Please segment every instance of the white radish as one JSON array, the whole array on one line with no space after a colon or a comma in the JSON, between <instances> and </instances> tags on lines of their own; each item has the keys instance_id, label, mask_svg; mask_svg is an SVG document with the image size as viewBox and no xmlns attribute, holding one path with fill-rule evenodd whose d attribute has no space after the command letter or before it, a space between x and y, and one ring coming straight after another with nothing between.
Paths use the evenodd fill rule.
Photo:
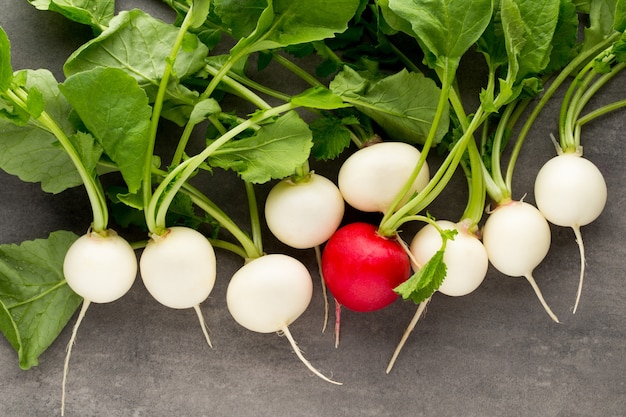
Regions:
<instances>
[{"instance_id":1,"label":"white radish","mask_svg":"<svg viewBox=\"0 0 626 417\"><path fill-rule=\"evenodd\" d=\"M356 209L366 212L386 212L406 183L417 164L420 157L420 151L410 144L399 142L381 142L360 149L346 159L339 170L338 179L338 186L346 202ZM428 166L425 162L407 194L400 204L406 202L413 194L422 190L427 185L430 175Z\"/></svg>"},{"instance_id":2,"label":"white radish","mask_svg":"<svg viewBox=\"0 0 626 417\"><path fill-rule=\"evenodd\" d=\"M313 367L309 361L305 359L287 327L305 312L312 298L312 281L310 273L302 263L293 257L281 254L270 254L249 261L233 275L227 289L226 299L229 312L237 323L251 331L262 333L282 332L286 335L294 351L298 357L314 374L327 381L335 384L339 383L326 377Z\"/></svg>"},{"instance_id":3,"label":"white radish","mask_svg":"<svg viewBox=\"0 0 626 417\"><path fill-rule=\"evenodd\" d=\"M91 303L105 303L112 302L120 298L128 292L136 279L137 271L137 259L134 251L130 244L113 230L108 230L101 233L90 231L76 240L70 247L64 258L63 271L67 283L70 288L84 299L82 306L75 324L68 344L64 366L62 384L61 415L64 415L65 405L65 396L67 376L72 348L75 341L78 329Z\"/></svg>"},{"instance_id":4,"label":"white radish","mask_svg":"<svg viewBox=\"0 0 626 417\"><path fill-rule=\"evenodd\" d=\"M483 244L475 235L468 232L464 224L444 220L440 220L436 222L442 230L458 230L453 240L449 240L446 245L443 258L447 268L445 278L438 291L449 296L463 296L469 294L479 287L486 275L489 262L486 250ZM410 245L410 250L419 265L423 265L430 260L435 253L441 248L442 242L440 232L433 226L427 223L413 238Z\"/></svg>"},{"instance_id":5,"label":"white radish","mask_svg":"<svg viewBox=\"0 0 626 417\"><path fill-rule=\"evenodd\" d=\"M345 202L339 189L332 181L325 177L312 172L307 177L297 182L290 179L284 179L279 182L270 190L265 203L265 214L266 224L275 237L285 244L298 249L314 248L319 266L321 254L319 246L326 242L339 226L343 218L345 210ZM321 281L325 306L325 313L322 331L326 330L329 308L326 289L322 275Z\"/></svg>"},{"instance_id":6,"label":"white radish","mask_svg":"<svg viewBox=\"0 0 626 417\"><path fill-rule=\"evenodd\" d=\"M492 265L503 274L514 277L525 277L531 285L545 310L554 321L558 323L558 319L546 302L532 274L534 270L542 261L548 253L551 242L551 236L549 224L538 209L531 204L521 201L511 201L496 208L489 216L483 228L483 242Z\"/></svg>"},{"instance_id":7,"label":"white radish","mask_svg":"<svg viewBox=\"0 0 626 417\"><path fill-rule=\"evenodd\" d=\"M579 303L582 290L585 268L585 259L584 246L580 228L594 221L602 212L605 206L607 198L607 187L603 176L599 169L590 161L582 156L580 152L574 153L563 153L551 159L539 170L535 182L534 190L537 207L548 221L558 226L571 227L574 232L579 249L580 257L580 275L576 299L573 311L575 313Z\"/></svg>"},{"instance_id":8,"label":"white radish","mask_svg":"<svg viewBox=\"0 0 626 417\"><path fill-rule=\"evenodd\" d=\"M277 239L291 247L299 249L313 248L327 241L339 226L343 217L345 205L342 195L336 185L327 178L312 172L307 178L296 182L290 179L283 179L272 188L267 197L265 204L265 218L268 227Z\"/></svg>"},{"instance_id":9,"label":"white radish","mask_svg":"<svg viewBox=\"0 0 626 417\"><path fill-rule=\"evenodd\" d=\"M159 303L174 309L194 308L196 312L207 343L211 346L205 322L199 306L208 297L212 290L216 279L216 259L214 250L211 244L203 234L191 228L177 226L168 228L164 234L153 236L144 249L140 259L140 275L147 290Z\"/></svg>"},{"instance_id":10,"label":"white radish","mask_svg":"<svg viewBox=\"0 0 626 417\"><path fill-rule=\"evenodd\" d=\"M449 296L459 297L469 294L478 288L483 281L487 273L489 262L486 250L481 241L473 234L469 233L465 222L454 223L446 220L438 220L437 225L443 230L454 230L458 231L453 240L448 240L445 247L443 258L446 268L446 276L442 284L437 291ZM439 230L431 224L426 224L413 238L409 247L414 268L418 269L429 261L442 247L442 239ZM401 350L425 309L431 298L419 304L416 312L404 333L392 356L387 368L386 373L390 372Z\"/></svg>"}]
</instances>

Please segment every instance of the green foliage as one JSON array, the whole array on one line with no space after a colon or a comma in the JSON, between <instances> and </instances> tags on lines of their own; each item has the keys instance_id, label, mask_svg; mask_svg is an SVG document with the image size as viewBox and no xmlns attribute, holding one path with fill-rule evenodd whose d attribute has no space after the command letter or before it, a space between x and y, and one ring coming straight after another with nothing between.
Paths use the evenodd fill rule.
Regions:
<instances>
[{"instance_id":1,"label":"green foliage","mask_svg":"<svg viewBox=\"0 0 626 417\"><path fill-rule=\"evenodd\" d=\"M68 322L80 304L82 299L71 290L65 282L62 270L64 255L77 237L74 233L63 231L56 231L47 238L24 242L19 245L10 244L0 245L0 330L18 353L20 368L27 369L38 364L38 358L56 338Z\"/></svg>"}]
</instances>

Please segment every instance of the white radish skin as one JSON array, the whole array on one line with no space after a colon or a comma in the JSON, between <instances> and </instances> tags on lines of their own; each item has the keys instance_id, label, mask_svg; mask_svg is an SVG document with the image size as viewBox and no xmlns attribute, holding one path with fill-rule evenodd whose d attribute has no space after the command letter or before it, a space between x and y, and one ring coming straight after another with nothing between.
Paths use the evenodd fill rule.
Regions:
<instances>
[{"instance_id":1,"label":"white radish skin","mask_svg":"<svg viewBox=\"0 0 626 417\"><path fill-rule=\"evenodd\" d=\"M337 186L327 178L312 172L309 177L299 182L294 182L288 178L277 183L268 194L265 205L265 217L267 225L270 230L277 239L293 248L302 249L312 248L322 244L333 234L340 224L344 214L345 204L342 196Z\"/></svg>"},{"instance_id":2,"label":"white radish skin","mask_svg":"<svg viewBox=\"0 0 626 417\"><path fill-rule=\"evenodd\" d=\"M204 301L212 291L216 277L216 260L214 251L212 246L205 236L196 230L184 227L171 227L164 235L153 237L146 246L140 258L140 273L145 286L152 296L163 305L175 309L182 309L194 307Z\"/></svg>"},{"instance_id":3,"label":"white radish skin","mask_svg":"<svg viewBox=\"0 0 626 417\"><path fill-rule=\"evenodd\" d=\"M464 296L474 291L483 281L486 275L489 262L486 250L481 241L474 235L468 233L463 225L440 219L437 223L443 230L458 230L453 240L448 240L444 253L444 262L447 268L446 276L438 291L449 296ZM435 253L441 248L442 240L439 231L433 226L427 223L414 237L410 245L410 250L419 265L423 265L430 260Z\"/></svg>"},{"instance_id":4,"label":"white radish skin","mask_svg":"<svg viewBox=\"0 0 626 417\"><path fill-rule=\"evenodd\" d=\"M536 178L534 190L537 207L548 221L558 226L569 227L573 229L580 252L580 274L576 300L573 311L575 313L579 303L582 290L585 268L585 258L584 247L580 227L588 224L595 220L602 212L606 204L607 196L607 187L603 175L594 164L579 153L564 153L550 159L539 171Z\"/></svg>"},{"instance_id":5,"label":"white radish skin","mask_svg":"<svg viewBox=\"0 0 626 417\"><path fill-rule=\"evenodd\" d=\"M204 318L200 310L200 305L209 295L213 289L217 274L216 267L216 259L214 249L206 237L196 230L185 227L170 227L165 234L158 236L153 236L144 249L140 259L140 274L146 288L153 297L160 303L170 308L179 309L194 308L200 323L202 331L209 346L212 346Z\"/></svg>"},{"instance_id":6,"label":"white radish skin","mask_svg":"<svg viewBox=\"0 0 626 417\"><path fill-rule=\"evenodd\" d=\"M483 243L486 249L490 261L497 270L506 275L514 277L525 277L531 285L547 313L557 323L558 319L546 303L532 275L534 269L538 266L548 253L551 242L551 236L549 224L537 208L528 203L521 201L513 201L497 207L489 216L483 228Z\"/></svg>"},{"instance_id":7,"label":"white radish skin","mask_svg":"<svg viewBox=\"0 0 626 417\"><path fill-rule=\"evenodd\" d=\"M303 356L288 328L307 308L311 300L313 287L311 275L306 267L298 260L289 256L281 254L270 254L252 260L247 263L234 274L229 283L226 296L228 310L236 322L249 330L260 333L282 332L286 335L294 351L302 362L316 375L328 382L341 384L323 375L310 364Z\"/></svg>"},{"instance_id":8,"label":"white radish skin","mask_svg":"<svg viewBox=\"0 0 626 417\"><path fill-rule=\"evenodd\" d=\"M360 149L353 154L343 163L338 175L338 186L346 202L356 209L366 212L380 212L385 213L407 181L418 162L421 152L410 144L399 142L381 142ZM406 202L413 194L422 190L427 184L430 178L428 166L425 162L411 188L401 203Z\"/></svg>"},{"instance_id":9,"label":"white radish skin","mask_svg":"<svg viewBox=\"0 0 626 417\"><path fill-rule=\"evenodd\" d=\"M71 289L82 297L94 303L107 303L117 300L129 291L135 280L137 273L137 260L134 250L127 241L110 230L105 237L92 231L78 238L70 247L64 259L63 269L66 280Z\"/></svg>"},{"instance_id":10,"label":"white radish skin","mask_svg":"<svg viewBox=\"0 0 626 417\"><path fill-rule=\"evenodd\" d=\"M467 227L464 222L456 223L445 220L438 220L437 225L443 230L458 230L453 240L447 240L443 260L447 267L445 279L437 291L449 296L459 297L469 294L479 287L487 273L489 262L486 250L481 241L474 235L467 232ZM426 224L413 238L409 247L415 269L419 268L428 262L442 246L441 234L432 224ZM400 352L408 337L415 327L431 298L419 304L416 312L406 329L394 352L386 370L387 374L391 371Z\"/></svg>"},{"instance_id":11,"label":"white radish skin","mask_svg":"<svg viewBox=\"0 0 626 417\"><path fill-rule=\"evenodd\" d=\"M76 339L78 329L91 303L105 303L112 302L120 298L128 292L136 279L137 271L137 259L134 251L128 242L111 229L102 234L90 232L78 238L70 247L64 259L63 270L66 281L72 290L84 298L82 306L68 343L63 372L62 384L61 415L64 416L65 404L67 375L69 370L69 364L72 348Z\"/></svg>"}]
</instances>

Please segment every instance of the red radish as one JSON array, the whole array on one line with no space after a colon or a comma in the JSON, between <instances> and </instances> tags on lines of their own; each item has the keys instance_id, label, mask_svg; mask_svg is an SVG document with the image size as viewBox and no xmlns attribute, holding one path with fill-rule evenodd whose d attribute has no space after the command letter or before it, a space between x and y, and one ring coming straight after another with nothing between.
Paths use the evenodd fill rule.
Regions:
<instances>
[{"instance_id":1,"label":"red radish","mask_svg":"<svg viewBox=\"0 0 626 417\"><path fill-rule=\"evenodd\" d=\"M421 154L419 150L410 144L401 142L380 142L360 149L353 154L342 164L338 176L338 186L346 202L356 209L366 212L380 212L385 213L406 184L417 165ZM425 162L400 205L404 203L415 193L422 190L428 184L430 176L428 166Z\"/></svg>"},{"instance_id":2,"label":"red radish","mask_svg":"<svg viewBox=\"0 0 626 417\"><path fill-rule=\"evenodd\" d=\"M588 224L595 220L601 213L605 206L607 198L607 187L602 174L592 162L582 157L580 151L570 153L563 153L550 159L539 171L536 178L534 190L537 207L548 221L558 226L569 227L573 229L579 247L580 259L580 274L577 294L573 312L576 312L582 290L585 268L585 260L584 247L580 227Z\"/></svg>"},{"instance_id":3,"label":"red radish","mask_svg":"<svg viewBox=\"0 0 626 417\"><path fill-rule=\"evenodd\" d=\"M396 240L379 235L376 226L367 223L357 222L339 228L327 242L322 255L322 269L326 285L339 304L357 312L368 312L381 309L389 305L399 297L393 289L410 277L411 268L409 257L400 243Z\"/></svg>"},{"instance_id":4,"label":"red radish","mask_svg":"<svg viewBox=\"0 0 626 417\"><path fill-rule=\"evenodd\" d=\"M551 236L549 224L537 208L528 203L521 201L511 201L496 208L489 216L483 228L483 243L486 249L490 261L495 268L506 275L516 277L525 277L531 285L546 311L554 321L558 323L558 319L548 306L539 289L532 274L534 269L538 266L548 253L551 241Z\"/></svg>"}]
</instances>

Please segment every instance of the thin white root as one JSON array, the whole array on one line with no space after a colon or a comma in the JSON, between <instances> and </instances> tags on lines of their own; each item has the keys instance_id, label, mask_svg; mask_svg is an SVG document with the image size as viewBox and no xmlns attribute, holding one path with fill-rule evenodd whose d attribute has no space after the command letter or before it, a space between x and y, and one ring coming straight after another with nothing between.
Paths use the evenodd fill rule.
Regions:
<instances>
[{"instance_id":1,"label":"thin white root","mask_svg":"<svg viewBox=\"0 0 626 417\"><path fill-rule=\"evenodd\" d=\"M557 317L552 311L546 302L539 288L536 283L536 282L531 273L525 275L525 277L531 285L545 310L552 319L557 323L560 323Z\"/></svg>"},{"instance_id":2,"label":"thin white root","mask_svg":"<svg viewBox=\"0 0 626 417\"><path fill-rule=\"evenodd\" d=\"M321 251L319 245L314 247L320 278L321 278L321 286L323 294L324 304L324 318L323 322L322 333L324 333L328 323L329 313L329 305L327 293L327 288L325 284L324 278L321 265Z\"/></svg>"},{"instance_id":3,"label":"thin white root","mask_svg":"<svg viewBox=\"0 0 626 417\"><path fill-rule=\"evenodd\" d=\"M575 304L573 310L573 314L575 314L579 303L582 291L585 269L586 261L583 241L581 232L580 231L580 227L577 225L572 227L575 234L577 244L578 244L580 255L580 273L579 282Z\"/></svg>"},{"instance_id":4,"label":"thin white root","mask_svg":"<svg viewBox=\"0 0 626 417\"><path fill-rule=\"evenodd\" d=\"M90 304L90 301L84 299L76 322L73 328L70 340L68 343L66 350L67 351L64 363L62 383L61 411L61 416L64 416L65 406L66 388L67 376L69 369L69 362L73 345L76 339L78 329L83 319Z\"/></svg>"},{"instance_id":5,"label":"thin white root","mask_svg":"<svg viewBox=\"0 0 626 417\"><path fill-rule=\"evenodd\" d=\"M411 332L412 332L426 308L427 304L428 304L432 297L432 296L419 304L416 312L411 320L395 350L389 363L386 370L386 373L389 374L393 367L399 354L408 338Z\"/></svg>"},{"instance_id":6,"label":"thin white root","mask_svg":"<svg viewBox=\"0 0 626 417\"><path fill-rule=\"evenodd\" d=\"M340 338L341 316L341 304L335 298L335 325L334 329L335 337L335 348L339 347Z\"/></svg>"},{"instance_id":7,"label":"thin white root","mask_svg":"<svg viewBox=\"0 0 626 417\"><path fill-rule=\"evenodd\" d=\"M209 346L209 347L213 348L208 332L206 322L202 313L199 305L197 305L193 307L198 317L202 330L202 331Z\"/></svg>"},{"instance_id":8,"label":"thin white root","mask_svg":"<svg viewBox=\"0 0 626 417\"><path fill-rule=\"evenodd\" d=\"M286 336L290 343L294 351L298 357L306 366L310 370L316 375L322 379L333 384L342 385L342 383L333 380L325 376L312 366L312 365L303 355L288 328L288 326L284 326L281 330Z\"/></svg>"}]
</instances>

